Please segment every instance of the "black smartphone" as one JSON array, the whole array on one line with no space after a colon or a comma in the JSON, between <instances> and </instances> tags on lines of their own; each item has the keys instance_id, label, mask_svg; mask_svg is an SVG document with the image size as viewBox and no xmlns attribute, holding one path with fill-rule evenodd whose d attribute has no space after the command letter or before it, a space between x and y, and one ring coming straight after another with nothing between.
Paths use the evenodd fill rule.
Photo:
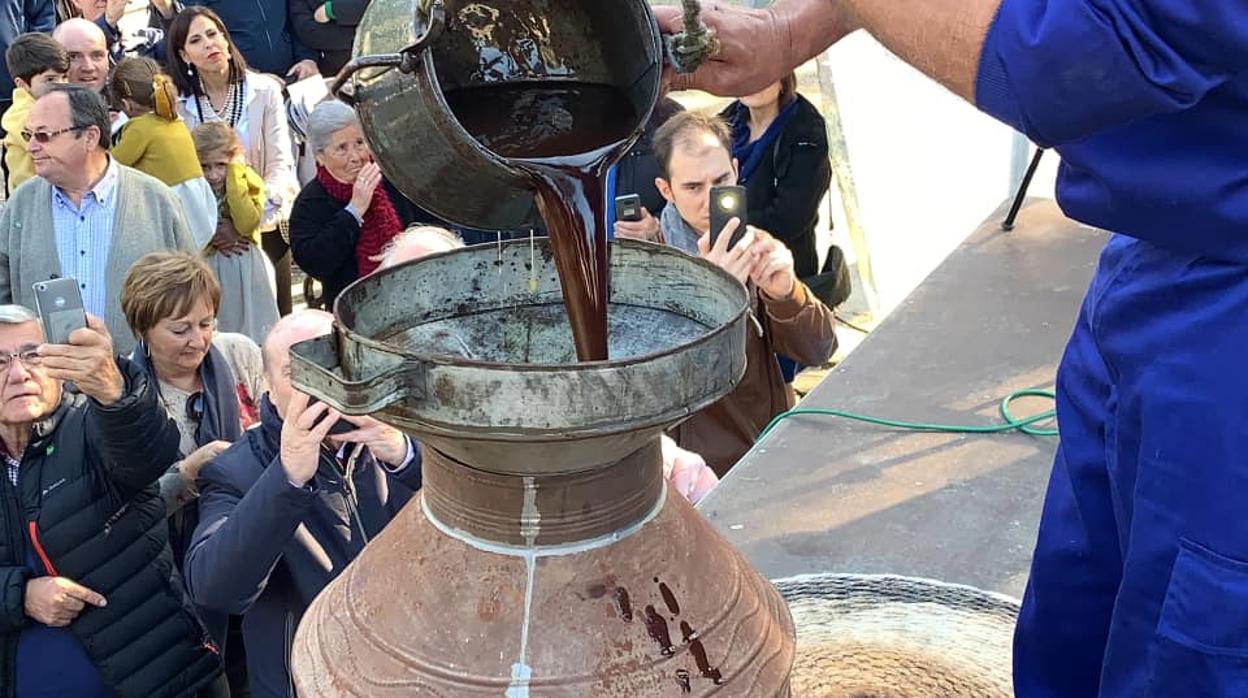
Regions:
<instances>
[{"instance_id":1,"label":"black smartphone","mask_svg":"<svg viewBox=\"0 0 1248 698\"><path fill-rule=\"evenodd\" d=\"M615 217L616 221L635 222L642 220L642 206L639 194L630 194L616 197L614 204L615 206Z\"/></svg>"},{"instance_id":2,"label":"black smartphone","mask_svg":"<svg viewBox=\"0 0 1248 698\"><path fill-rule=\"evenodd\" d=\"M37 282L32 285L35 297L36 311L40 318L44 329L46 342L50 344L69 344L69 336L73 331L87 326L81 293L77 280L71 277L64 277Z\"/></svg>"},{"instance_id":3,"label":"black smartphone","mask_svg":"<svg viewBox=\"0 0 1248 698\"><path fill-rule=\"evenodd\" d=\"M342 435L354 431L357 427L353 424L345 419L339 418L331 428L328 433L330 435ZM320 399L313 396L309 396L308 409L321 401Z\"/></svg>"},{"instance_id":4,"label":"black smartphone","mask_svg":"<svg viewBox=\"0 0 1248 698\"><path fill-rule=\"evenodd\" d=\"M745 234L747 225L747 196L745 187L733 185L712 186L710 193L710 246L714 247L719 235L730 220L735 217L739 220L739 226L734 230L727 249L733 249Z\"/></svg>"}]
</instances>

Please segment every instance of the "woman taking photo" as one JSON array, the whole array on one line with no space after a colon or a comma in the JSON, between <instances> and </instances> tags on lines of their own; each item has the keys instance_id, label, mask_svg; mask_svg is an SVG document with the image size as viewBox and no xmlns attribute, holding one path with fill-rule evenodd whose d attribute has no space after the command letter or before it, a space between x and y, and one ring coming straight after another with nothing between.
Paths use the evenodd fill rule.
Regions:
<instances>
[{"instance_id":1,"label":"woman taking photo","mask_svg":"<svg viewBox=\"0 0 1248 698\"><path fill-rule=\"evenodd\" d=\"M258 420L257 404L265 389L260 348L244 335L214 332L222 292L209 266L198 256L183 252L158 252L141 257L129 270L123 282L121 304L128 323L139 343L129 358L156 380L161 403L180 431L182 457L160 481L160 491L170 518L170 543L179 572L198 519L195 480L203 466L241 437L244 430ZM241 644L226 637L237 634L227 616L200 610L201 620L222 649L230 685L246 686ZM227 696L221 685L213 696Z\"/></svg>"},{"instance_id":2,"label":"woman taking photo","mask_svg":"<svg viewBox=\"0 0 1248 698\"><path fill-rule=\"evenodd\" d=\"M246 162L264 178L266 200L261 229L261 245L273 264L276 273L277 301L281 314L289 314L291 307L290 250L278 227L288 219L291 205L298 191L290 133L282 98L282 86L276 78L250 70L221 20L212 10L201 6L191 6L179 13L171 24L169 32L169 72L179 90L179 113L191 129L202 123L220 121L235 129L243 146Z\"/></svg>"}]
</instances>

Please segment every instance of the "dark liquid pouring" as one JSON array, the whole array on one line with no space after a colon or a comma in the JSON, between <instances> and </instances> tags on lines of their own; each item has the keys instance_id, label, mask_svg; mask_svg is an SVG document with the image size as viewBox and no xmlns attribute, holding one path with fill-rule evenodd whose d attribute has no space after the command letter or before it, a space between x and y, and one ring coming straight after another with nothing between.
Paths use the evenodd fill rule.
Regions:
<instances>
[{"instance_id":1,"label":"dark liquid pouring","mask_svg":"<svg viewBox=\"0 0 1248 698\"><path fill-rule=\"evenodd\" d=\"M532 177L539 210L547 228L579 357L582 362L608 359L607 322L608 280L604 178L610 159L624 149L638 121L632 104L622 92L610 86L578 83L539 82L535 83L511 83L453 91L445 95L449 106L462 126L483 145Z\"/></svg>"}]
</instances>

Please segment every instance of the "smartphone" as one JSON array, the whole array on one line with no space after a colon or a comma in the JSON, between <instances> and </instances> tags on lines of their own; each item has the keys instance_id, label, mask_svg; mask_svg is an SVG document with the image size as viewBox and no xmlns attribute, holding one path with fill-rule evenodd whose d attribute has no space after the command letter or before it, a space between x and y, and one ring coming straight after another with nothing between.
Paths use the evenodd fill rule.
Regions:
<instances>
[{"instance_id":1,"label":"smartphone","mask_svg":"<svg viewBox=\"0 0 1248 698\"><path fill-rule=\"evenodd\" d=\"M639 194L630 194L628 195L618 196L615 200L615 217L616 221L635 222L642 220L642 206Z\"/></svg>"},{"instance_id":2,"label":"smartphone","mask_svg":"<svg viewBox=\"0 0 1248 698\"><path fill-rule=\"evenodd\" d=\"M740 221L729 242L728 249L734 248L745 234L747 225L747 196L745 187L733 185L721 185L712 187L710 191L710 244L713 248L719 235L730 220L735 217Z\"/></svg>"},{"instance_id":3,"label":"smartphone","mask_svg":"<svg viewBox=\"0 0 1248 698\"><path fill-rule=\"evenodd\" d=\"M329 435L341 435L356 430L356 426L345 419L339 418L329 430ZM314 396L309 396L309 401L307 407L309 408L322 401Z\"/></svg>"},{"instance_id":4,"label":"smartphone","mask_svg":"<svg viewBox=\"0 0 1248 698\"><path fill-rule=\"evenodd\" d=\"M36 311L42 321L46 342L50 344L68 344L70 335L73 331L88 326L78 281L70 276L45 281L36 282L32 285L35 296Z\"/></svg>"}]
</instances>

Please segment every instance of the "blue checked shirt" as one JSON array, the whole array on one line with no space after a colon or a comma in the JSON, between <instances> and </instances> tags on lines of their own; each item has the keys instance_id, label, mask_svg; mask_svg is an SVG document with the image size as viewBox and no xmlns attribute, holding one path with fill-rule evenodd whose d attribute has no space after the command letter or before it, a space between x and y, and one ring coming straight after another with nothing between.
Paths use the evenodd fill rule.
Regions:
<instances>
[{"instance_id":1,"label":"blue checked shirt","mask_svg":"<svg viewBox=\"0 0 1248 698\"><path fill-rule=\"evenodd\" d=\"M119 178L117 162L110 157L109 164L104 175L94 188L84 195L78 207L55 186L52 196L52 216L59 262L62 276L78 279L85 310L99 317L105 317L107 304L106 271L111 244L118 192L117 187Z\"/></svg>"}]
</instances>

